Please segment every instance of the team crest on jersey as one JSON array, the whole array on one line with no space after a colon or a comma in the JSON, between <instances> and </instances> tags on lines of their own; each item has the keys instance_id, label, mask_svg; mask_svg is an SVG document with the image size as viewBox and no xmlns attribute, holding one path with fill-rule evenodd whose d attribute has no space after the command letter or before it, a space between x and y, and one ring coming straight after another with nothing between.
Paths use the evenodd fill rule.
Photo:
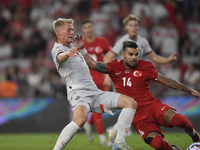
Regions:
<instances>
[{"instance_id":1,"label":"team crest on jersey","mask_svg":"<svg viewBox=\"0 0 200 150\"><path fill-rule=\"evenodd\" d=\"M137 77L141 77L142 76L142 72L140 71L134 71L133 74L133 76Z\"/></svg>"},{"instance_id":2,"label":"team crest on jersey","mask_svg":"<svg viewBox=\"0 0 200 150\"><path fill-rule=\"evenodd\" d=\"M98 55L99 54L103 52L103 50L100 46L96 46L98 47L95 47L95 51Z\"/></svg>"}]
</instances>

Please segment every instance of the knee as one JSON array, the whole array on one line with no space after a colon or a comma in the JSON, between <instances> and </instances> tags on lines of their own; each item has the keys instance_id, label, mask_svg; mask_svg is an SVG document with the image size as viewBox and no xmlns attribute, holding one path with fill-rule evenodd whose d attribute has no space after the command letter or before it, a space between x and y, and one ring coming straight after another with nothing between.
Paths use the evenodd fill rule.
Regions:
<instances>
[{"instance_id":1,"label":"knee","mask_svg":"<svg viewBox=\"0 0 200 150\"><path fill-rule=\"evenodd\" d=\"M128 107L131 107L133 109L137 109L137 102L132 98L130 98L130 103L129 101Z\"/></svg>"},{"instance_id":2,"label":"knee","mask_svg":"<svg viewBox=\"0 0 200 150\"><path fill-rule=\"evenodd\" d=\"M163 138L161 136L157 136L155 137L151 137L145 138L145 142L155 149L158 150L162 150L165 146L165 144Z\"/></svg>"},{"instance_id":3,"label":"knee","mask_svg":"<svg viewBox=\"0 0 200 150\"><path fill-rule=\"evenodd\" d=\"M79 116L81 117L77 117L72 120L75 122L81 129L85 123L87 120L88 119L83 116Z\"/></svg>"}]
</instances>

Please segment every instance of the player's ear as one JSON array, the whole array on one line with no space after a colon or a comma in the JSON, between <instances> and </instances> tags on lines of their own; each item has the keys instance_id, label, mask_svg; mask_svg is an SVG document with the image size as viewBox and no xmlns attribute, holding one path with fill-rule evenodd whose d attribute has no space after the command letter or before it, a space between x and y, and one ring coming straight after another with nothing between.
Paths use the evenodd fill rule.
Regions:
<instances>
[{"instance_id":1,"label":"player's ear","mask_svg":"<svg viewBox=\"0 0 200 150\"><path fill-rule=\"evenodd\" d=\"M124 59L125 55L123 51L121 54Z\"/></svg>"},{"instance_id":2,"label":"player's ear","mask_svg":"<svg viewBox=\"0 0 200 150\"><path fill-rule=\"evenodd\" d=\"M60 29L58 29L60 28L56 29L56 33L59 37L60 35Z\"/></svg>"}]
</instances>

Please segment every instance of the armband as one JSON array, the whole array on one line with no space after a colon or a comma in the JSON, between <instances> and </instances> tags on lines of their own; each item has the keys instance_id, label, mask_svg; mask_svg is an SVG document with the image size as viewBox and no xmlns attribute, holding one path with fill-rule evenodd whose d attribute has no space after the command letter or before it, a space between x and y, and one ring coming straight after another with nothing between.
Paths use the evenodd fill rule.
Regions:
<instances>
[{"instance_id":1,"label":"armband","mask_svg":"<svg viewBox=\"0 0 200 150\"><path fill-rule=\"evenodd\" d=\"M84 48L82 49L80 49L80 53L83 55L87 54L87 50Z\"/></svg>"}]
</instances>

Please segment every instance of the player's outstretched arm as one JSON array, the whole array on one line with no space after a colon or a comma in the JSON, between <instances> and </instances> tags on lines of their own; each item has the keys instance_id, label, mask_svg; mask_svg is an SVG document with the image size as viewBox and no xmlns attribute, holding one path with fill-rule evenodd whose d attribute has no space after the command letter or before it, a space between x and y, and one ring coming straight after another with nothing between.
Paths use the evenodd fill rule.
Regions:
<instances>
[{"instance_id":1,"label":"player's outstretched arm","mask_svg":"<svg viewBox=\"0 0 200 150\"><path fill-rule=\"evenodd\" d=\"M152 51L152 52L147 55L153 62L161 64L171 63L177 60L177 55L178 57L179 53L173 53L167 58L161 56L156 54L156 53Z\"/></svg>"},{"instance_id":2,"label":"player's outstretched arm","mask_svg":"<svg viewBox=\"0 0 200 150\"><path fill-rule=\"evenodd\" d=\"M194 90L179 82L170 78L168 78L159 73L158 72L157 79L156 81L162 84L163 84L168 87L176 90L183 91L187 92L194 96L199 97L200 97L200 93Z\"/></svg>"}]
</instances>

